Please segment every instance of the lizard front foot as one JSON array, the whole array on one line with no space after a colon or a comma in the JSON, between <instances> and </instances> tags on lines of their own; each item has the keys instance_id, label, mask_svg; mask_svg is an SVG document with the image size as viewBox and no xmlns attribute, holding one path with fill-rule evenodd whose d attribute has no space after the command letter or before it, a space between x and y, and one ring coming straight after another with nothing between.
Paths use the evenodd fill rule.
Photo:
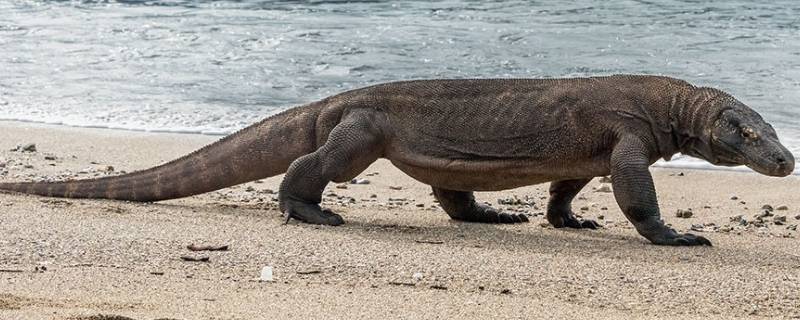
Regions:
<instances>
[{"instance_id":1,"label":"lizard front foot","mask_svg":"<svg viewBox=\"0 0 800 320\"><path fill-rule=\"evenodd\" d=\"M287 199L285 203L282 207L286 218L285 223L286 224L293 218L306 223L312 224L338 226L344 223L344 219L339 215L334 213L328 209L321 209L318 204L306 203L300 201Z\"/></svg>"},{"instance_id":2,"label":"lizard front foot","mask_svg":"<svg viewBox=\"0 0 800 320\"><path fill-rule=\"evenodd\" d=\"M673 230L672 234L653 237L654 238L649 239L652 243L657 245L680 246L699 246L704 245L709 246L713 246L711 242L706 238L702 236L698 236L690 233L683 233L685 234L678 233Z\"/></svg>"}]
</instances>

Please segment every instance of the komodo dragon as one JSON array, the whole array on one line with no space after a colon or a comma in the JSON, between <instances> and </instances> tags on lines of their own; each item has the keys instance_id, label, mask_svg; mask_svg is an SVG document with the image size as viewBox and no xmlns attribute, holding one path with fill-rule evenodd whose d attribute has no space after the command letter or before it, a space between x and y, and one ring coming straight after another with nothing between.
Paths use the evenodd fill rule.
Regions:
<instances>
[{"instance_id":1,"label":"komodo dragon","mask_svg":"<svg viewBox=\"0 0 800 320\"><path fill-rule=\"evenodd\" d=\"M507 79L429 80L386 83L350 91L277 114L181 158L156 167L119 176L74 181L2 183L0 189L56 197L117 199L135 201L156 201L190 196L285 173L279 192L280 210L289 218L313 224L340 225L343 217L319 206L321 195L328 182L348 182L380 157L389 159L395 166L417 180L433 186L433 192L446 213L454 220L489 223L528 222L527 216L501 212L474 200L473 191L496 191L552 181L546 219L556 228L596 228L595 221L577 219L570 208L573 198L593 177L611 175L614 195L622 211L641 235L657 245L712 245L705 237L675 232L661 220L655 189L648 167L659 158L667 159L679 152L722 166L745 165L758 172L769 176L785 176L793 173L794 156L780 143L773 128L756 112L726 93L667 77L628 75L565 79Z\"/></svg>"}]
</instances>

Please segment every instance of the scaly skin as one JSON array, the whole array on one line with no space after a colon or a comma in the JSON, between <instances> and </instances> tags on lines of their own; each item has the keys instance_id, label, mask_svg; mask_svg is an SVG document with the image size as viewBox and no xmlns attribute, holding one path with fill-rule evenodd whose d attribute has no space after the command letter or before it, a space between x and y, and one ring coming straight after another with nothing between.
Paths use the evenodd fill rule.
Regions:
<instances>
[{"instance_id":1,"label":"scaly skin","mask_svg":"<svg viewBox=\"0 0 800 320\"><path fill-rule=\"evenodd\" d=\"M356 176L381 156L415 179L432 186L435 195L452 219L489 223L527 222L527 217L504 213L473 201L472 191L495 191L552 181L546 219L556 227L597 228L597 222L577 219L570 208L572 200L591 178L611 174L615 198L625 215L645 238L658 245L711 245L706 238L675 232L661 221L655 190L648 167L659 158L668 159L678 151L720 165L745 165L765 175L786 176L794 170L794 157L779 141L773 129L757 113L729 95L716 89L695 87L683 81L666 77L621 75L608 77L549 79L430 80L389 83L350 91L276 115L182 158L151 169L115 177L63 182L0 183L0 189L48 196L153 201L189 196L287 172L280 188L280 207L287 217L313 224L342 225L342 217L319 206L323 189L330 182L344 182Z\"/></svg>"}]
</instances>

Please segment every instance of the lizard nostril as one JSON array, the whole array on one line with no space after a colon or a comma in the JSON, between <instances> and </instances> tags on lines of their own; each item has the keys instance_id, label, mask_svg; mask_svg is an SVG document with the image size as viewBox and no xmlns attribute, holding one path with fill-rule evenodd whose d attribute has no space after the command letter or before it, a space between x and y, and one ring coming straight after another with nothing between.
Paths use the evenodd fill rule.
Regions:
<instances>
[{"instance_id":1,"label":"lizard nostril","mask_svg":"<svg viewBox=\"0 0 800 320\"><path fill-rule=\"evenodd\" d=\"M785 158L781 156L780 156L776 158L776 161L779 165L783 165L787 163L785 162L787 162Z\"/></svg>"}]
</instances>

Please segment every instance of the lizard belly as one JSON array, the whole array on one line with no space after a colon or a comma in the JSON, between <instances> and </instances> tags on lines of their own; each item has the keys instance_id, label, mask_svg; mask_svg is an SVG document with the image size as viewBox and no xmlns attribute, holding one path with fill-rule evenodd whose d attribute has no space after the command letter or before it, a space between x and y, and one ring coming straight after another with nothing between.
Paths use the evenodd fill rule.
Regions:
<instances>
[{"instance_id":1,"label":"lizard belly","mask_svg":"<svg viewBox=\"0 0 800 320\"><path fill-rule=\"evenodd\" d=\"M598 159L578 163L569 167L547 163L522 160L495 160L473 161L442 159L433 158L423 159L416 157L412 160L389 156L389 159L395 166L408 175L421 182L434 186L452 190L467 191L498 191L553 181L593 177L607 175L609 171L608 166Z\"/></svg>"},{"instance_id":2,"label":"lizard belly","mask_svg":"<svg viewBox=\"0 0 800 320\"><path fill-rule=\"evenodd\" d=\"M508 170L499 169L487 170L478 164L473 164L474 168L470 166L454 168L450 166L420 166L405 162L392 160L393 164L402 171L417 180L430 185L451 190L468 191L498 191L557 180L552 177L542 173L516 169Z\"/></svg>"}]
</instances>

